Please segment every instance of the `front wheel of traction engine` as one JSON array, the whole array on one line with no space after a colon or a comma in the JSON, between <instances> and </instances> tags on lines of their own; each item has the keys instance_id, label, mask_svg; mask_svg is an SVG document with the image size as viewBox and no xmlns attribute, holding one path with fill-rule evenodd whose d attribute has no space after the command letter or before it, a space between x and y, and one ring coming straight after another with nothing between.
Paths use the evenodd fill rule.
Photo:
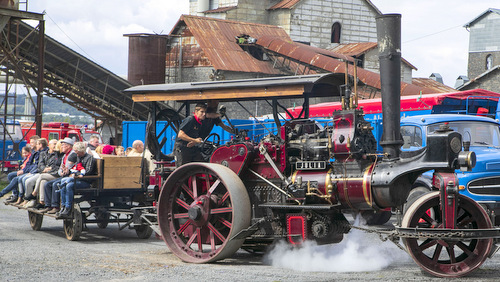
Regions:
<instances>
[{"instance_id":1,"label":"front wheel of traction engine","mask_svg":"<svg viewBox=\"0 0 500 282\"><path fill-rule=\"evenodd\" d=\"M230 256L240 248L246 238L231 239L242 230L249 226L251 218L250 200L245 187L238 175L228 168L222 165L206 163L191 163L182 166L175 170L168 178L163 187L159 198L158 215L159 226L163 237L170 250L183 261L193 263L207 263L223 259Z\"/></svg>"},{"instance_id":2,"label":"front wheel of traction engine","mask_svg":"<svg viewBox=\"0 0 500 282\"><path fill-rule=\"evenodd\" d=\"M422 238L405 238L403 240L408 252L419 266L427 272L435 276L442 277L458 277L466 275L482 265L482 264L490 253L494 239L464 239L456 238L448 239L444 238L440 239ZM408 209L405 214L402 223L402 228L443 228L443 223L440 208L440 198L439 191L434 191L426 194L417 199ZM457 220L456 225L458 229L488 229L492 227L492 223L483 208L473 200L463 195L458 195L457 204Z\"/></svg>"}]
</instances>

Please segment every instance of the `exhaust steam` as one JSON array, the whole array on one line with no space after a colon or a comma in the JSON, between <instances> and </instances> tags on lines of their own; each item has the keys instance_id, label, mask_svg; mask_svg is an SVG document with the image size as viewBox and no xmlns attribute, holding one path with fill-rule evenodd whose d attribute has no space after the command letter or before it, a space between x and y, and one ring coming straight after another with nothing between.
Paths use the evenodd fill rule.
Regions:
<instances>
[{"instance_id":1,"label":"exhaust steam","mask_svg":"<svg viewBox=\"0 0 500 282\"><path fill-rule=\"evenodd\" d=\"M357 229L352 229L349 233L345 235L344 240L338 244L322 245L318 245L313 241L305 241L301 247L294 247L283 241L278 242L270 252L265 255L264 262L275 267L292 269L307 272L317 271L324 272L357 272L376 271L384 269L397 262L398 264L411 261L407 253L400 249L392 243L388 241L382 242L376 235L367 233ZM360 215L355 220L354 226L360 226Z\"/></svg>"}]
</instances>

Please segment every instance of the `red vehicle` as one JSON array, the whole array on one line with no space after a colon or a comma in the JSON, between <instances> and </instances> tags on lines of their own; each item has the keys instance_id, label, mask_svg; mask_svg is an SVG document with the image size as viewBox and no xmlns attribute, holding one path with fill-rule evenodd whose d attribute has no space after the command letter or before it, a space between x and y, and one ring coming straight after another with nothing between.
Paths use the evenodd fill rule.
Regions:
<instances>
[{"instance_id":1,"label":"red vehicle","mask_svg":"<svg viewBox=\"0 0 500 282\"><path fill-rule=\"evenodd\" d=\"M72 138L76 142L83 141L87 141L91 135L96 135L101 136L98 132L91 130L87 129L86 126L80 127L75 125L71 125L66 122L52 122L48 123L44 123L42 126L42 132L40 137L48 140L55 139L63 139L67 137ZM36 131L36 126L34 123L29 125L23 125L22 128L23 135L25 140L28 141L31 136L35 135Z\"/></svg>"},{"instance_id":2,"label":"red vehicle","mask_svg":"<svg viewBox=\"0 0 500 282\"><path fill-rule=\"evenodd\" d=\"M500 104L500 94L498 93L482 89L474 89L472 90L450 93L429 94L404 96L400 97L400 104L401 116L408 116L439 113L464 114L468 114L488 116L496 119L500 118L499 114ZM341 110L342 106L340 102L327 102L309 106L309 116L312 118L331 117L334 111ZM364 113L368 120L377 119L381 119L382 107L382 100L378 98L374 99L359 100L358 104L359 108L363 108ZM294 117L298 117L303 107L295 107L288 109L289 113L288 118L292 115Z\"/></svg>"}]
</instances>

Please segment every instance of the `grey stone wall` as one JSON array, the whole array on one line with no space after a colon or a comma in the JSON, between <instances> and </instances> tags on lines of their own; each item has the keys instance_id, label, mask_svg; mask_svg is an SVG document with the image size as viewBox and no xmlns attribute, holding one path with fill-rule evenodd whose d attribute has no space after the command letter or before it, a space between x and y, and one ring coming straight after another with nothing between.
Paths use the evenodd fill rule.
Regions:
<instances>
[{"instance_id":1,"label":"grey stone wall","mask_svg":"<svg viewBox=\"0 0 500 282\"><path fill-rule=\"evenodd\" d=\"M377 14L365 1L361 0L327 1L315 0L307 0L299 2L295 9L291 11L291 23L290 36L294 41L309 42L314 46L326 49L335 45L331 43L331 31L332 25L336 22L341 23L341 43L368 42L376 42L376 28L375 17Z\"/></svg>"},{"instance_id":2,"label":"grey stone wall","mask_svg":"<svg viewBox=\"0 0 500 282\"><path fill-rule=\"evenodd\" d=\"M236 5L234 2L237 2L237 9L231 10L227 12L226 19L231 20L264 24L268 23L267 22L267 12L265 9L269 7L269 0L240 0L236 1L232 0L219 0L219 7ZM226 3L222 6L221 5L223 2L228 2L227 6Z\"/></svg>"},{"instance_id":3,"label":"grey stone wall","mask_svg":"<svg viewBox=\"0 0 500 282\"><path fill-rule=\"evenodd\" d=\"M376 73L380 73L379 60L379 56L378 58L379 53L378 48L376 48L369 51L365 54L364 67L365 70L368 70ZM409 66L406 64L402 62L401 65L401 81L407 83L412 83L412 73L413 69Z\"/></svg>"},{"instance_id":4,"label":"grey stone wall","mask_svg":"<svg viewBox=\"0 0 500 282\"><path fill-rule=\"evenodd\" d=\"M291 18L290 10L284 9L276 9L278 10L273 10L269 11L267 22L269 24L279 26L283 28L288 34L290 34L291 28L291 21L290 16Z\"/></svg>"},{"instance_id":5,"label":"grey stone wall","mask_svg":"<svg viewBox=\"0 0 500 282\"><path fill-rule=\"evenodd\" d=\"M283 27L289 34L294 41L307 42L314 46L326 49L333 46L331 42L331 30L333 23L338 22L342 25L341 39L341 43L366 42L376 42L376 30L375 17L378 13L364 0L302 0L292 9L265 10L279 1L275 0L214 0L213 5L215 7L237 6L237 8L223 13L213 14L207 14L207 16L222 19L275 25ZM198 0L190 0L190 14L196 14Z\"/></svg>"},{"instance_id":6,"label":"grey stone wall","mask_svg":"<svg viewBox=\"0 0 500 282\"><path fill-rule=\"evenodd\" d=\"M492 66L500 65L500 51L492 51L488 52L469 52L468 61L468 78L473 79L487 71L486 66L486 58L488 55L492 55L493 63L492 61Z\"/></svg>"},{"instance_id":7,"label":"grey stone wall","mask_svg":"<svg viewBox=\"0 0 500 282\"><path fill-rule=\"evenodd\" d=\"M465 87L460 89L461 91L475 89L479 88L499 93L500 91L500 69L496 69L484 76L479 80L476 81Z\"/></svg>"}]
</instances>

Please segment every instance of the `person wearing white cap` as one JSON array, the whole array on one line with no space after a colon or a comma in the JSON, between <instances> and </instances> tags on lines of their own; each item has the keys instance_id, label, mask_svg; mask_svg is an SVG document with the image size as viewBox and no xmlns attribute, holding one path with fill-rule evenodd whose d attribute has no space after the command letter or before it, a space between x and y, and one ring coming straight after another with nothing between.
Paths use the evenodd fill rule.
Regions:
<instances>
[{"instance_id":1,"label":"person wearing white cap","mask_svg":"<svg viewBox=\"0 0 500 282\"><path fill-rule=\"evenodd\" d=\"M60 182L64 176L68 176L70 173L70 168L74 166L74 165L77 160L77 155L73 148L74 143L73 139L69 138L64 138L61 142L61 151L64 155L62 159L61 165L58 171L59 178L47 182L44 187L45 191L45 208L39 211L42 212L46 212L50 214L56 214L59 210L60 197L56 191Z\"/></svg>"}]
</instances>

